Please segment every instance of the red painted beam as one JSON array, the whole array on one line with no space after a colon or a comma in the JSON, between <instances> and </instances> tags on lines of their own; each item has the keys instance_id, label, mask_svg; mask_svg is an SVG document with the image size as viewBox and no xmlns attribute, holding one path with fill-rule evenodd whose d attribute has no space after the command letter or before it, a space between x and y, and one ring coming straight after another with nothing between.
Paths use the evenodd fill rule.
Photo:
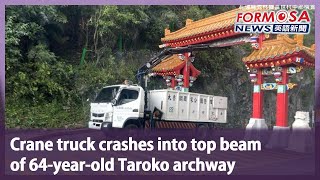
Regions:
<instances>
[{"instance_id":1,"label":"red painted beam","mask_svg":"<svg viewBox=\"0 0 320 180\"><path fill-rule=\"evenodd\" d=\"M189 40L195 38L197 38L203 36L210 35L216 33L228 31L232 31L234 30L234 26L230 26L228 27L227 27L211 31L201 33L190 36L185 37L177 39L165 41L161 41L164 43L175 43L180 42L184 40Z\"/></svg>"},{"instance_id":2,"label":"red painted beam","mask_svg":"<svg viewBox=\"0 0 320 180\"><path fill-rule=\"evenodd\" d=\"M234 33L227 33L218 35L218 34L215 36L211 36L207 38L199 39L197 38L196 40L189 42L185 42L181 41L176 44L171 44L170 42L170 46L175 47L181 47L194 44L198 44L202 43L209 42L216 40L225 38L235 36L241 33L237 33L233 32Z\"/></svg>"}]
</instances>

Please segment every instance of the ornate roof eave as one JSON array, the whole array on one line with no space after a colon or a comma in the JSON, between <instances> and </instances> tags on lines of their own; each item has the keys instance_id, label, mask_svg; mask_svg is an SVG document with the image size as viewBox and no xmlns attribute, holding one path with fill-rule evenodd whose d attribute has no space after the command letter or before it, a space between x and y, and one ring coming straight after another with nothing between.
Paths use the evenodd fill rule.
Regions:
<instances>
[{"instance_id":1,"label":"ornate roof eave","mask_svg":"<svg viewBox=\"0 0 320 180\"><path fill-rule=\"evenodd\" d=\"M251 12L264 10L263 6L258 8L256 7L254 8L241 8L243 9L238 8L222 13L215 15L202 19L195 21L190 20L192 19L188 19L187 18L185 27L182 28L176 31L172 32L167 28L165 30L165 36L160 40L164 43L171 43L196 37L201 37L201 35L210 33L215 31L218 32L223 32L223 30L229 30L231 27L233 31L233 29L235 22L237 14L240 10L242 12L246 12L250 11Z\"/></svg>"},{"instance_id":2,"label":"ornate roof eave","mask_svg":"<svg viewBox=\"0 0 320 180\"><path fill-rule=\"evenodd\" d=\"M240 9L233 9L235 10L228 11L223 13L199 20L194 22L187 19L186 26L176 31L172 32L166 30L165 37L161 38L161 41L164 42L172 41L184 38L188 38L188 37L207 32L224 28L233 25L236 15L239 10Z\"/></svg>"},{"instance_id":3,"label":"ornate roof eave","mask_svg":"<svg viewBox=\"0 0 320 180\"><path fill-rule=\"evenodd\" d=\"M184 63L181 64L171 69L152 69L153 72L160 73L175 72L180 70L184 67Z\"/></svg>"},{"instance_id":4,"label":"ornate roof eave","mask_svg":"<svg viewBox=\"0 0 320 180\"><path fill-rule=\"evenodd\" d=\"M258 58L250 59L249 59L246 57L242 59L246 59L242 61L245 63L259 62L264 61L274 61L283 59L292 57L296 57L303 56L303 58L307 58L305 59L311 63L313 63L315 62L311 60L315 57L312 55L310 55L310 53L304 50L299 50L301 51L296 51L288 53L280 54L273 56L267 56Z\"/></svg>"},{"instance_id":5,"label":"ornate roof eave","mask_svg":"<svg viewBox=\"0 0 320 180\"><path fill-rule=\"evenodd\" d=\"M286 61L287 60L291 59L290 63L292 64L310 66L314 66L315 56L315 47L314 45L310 47L303 46L303 35L296 35L294 39L289 38L288 35L278 35L276 39L264 41L262 48L258 50L254 50L249 56L242 58L243 62L247 65L261 63L259 64L262 66L271 66L271 62L285 61L282 65L286 64L286 63L290 61ZM298 57L304 58L304 64L296 63L294 58L300 58ZM261 64L262 63L268 64L270 65L265 65Z\"/></svg>"},{"instance_id":6,"label":"ornate roof eave","mask_svg":"<svg viewBox=\"0 0 320 180\"><path fill-rule=\"evenodd\" d=\"M241 33L235 32L233 26L232 27L228 27L221 29L204 33L193 36L191 36L186 38L178 39L173 41L165 42L166 46L175 47L180 47L188 45L196 44L214 41L225 38L235 36L241 35Z\"/></svg>"}]
</instances>

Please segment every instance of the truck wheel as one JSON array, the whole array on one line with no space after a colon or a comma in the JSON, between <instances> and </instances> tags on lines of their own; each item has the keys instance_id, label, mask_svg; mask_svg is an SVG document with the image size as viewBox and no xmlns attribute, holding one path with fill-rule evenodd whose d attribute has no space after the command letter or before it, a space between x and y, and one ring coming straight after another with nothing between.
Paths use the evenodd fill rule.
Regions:
<instances>
[{"instance_id":1,"label":"truck wheel","mask_svg":"<svg viewBox=\"0 0 320 180\"><path fill-rule=\"evenodd\" d=\"M199 124L198 126L197 124L196 133L196 137L202 139L206 138L208 136L209 128L208 124Z\"/></svg>"},{"instance_id":2,"label":"truck wheel","mask_svg":"<svg viewBox=\"0 0 320 180\"><path fill-rule=\"evenodd\" d=\"M136 137L138 134L138 126L134 124L129 124L125 126L125 130L126 128L128 132L128 136L131 137Z\"/></svg>"},{"instance_id":3,"label":"truck wheel","mask_svg":"<svg viewBox=\"0 0 320 180\"><path fill-rule=\"evenodd\" d=\"M138 129L138 126L134 124L129 124L125 126L125 129Z\"/></svg>"}]
</instances>

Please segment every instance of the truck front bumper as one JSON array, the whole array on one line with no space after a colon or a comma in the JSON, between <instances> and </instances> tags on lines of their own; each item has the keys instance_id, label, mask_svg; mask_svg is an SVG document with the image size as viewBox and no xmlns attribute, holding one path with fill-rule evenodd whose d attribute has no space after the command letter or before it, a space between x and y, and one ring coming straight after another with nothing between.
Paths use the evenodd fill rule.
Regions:
<instances>
[{"instance_id":1,"label":"truck front bumper","mask_svg":"<svg viewBox=\"0 0 320 180\"><path fill-rule=\"evenodd\" d=\"M102 123L95 122L91 121L88 122L88 127L91 129L95 129L100 130L101 129L101 125Z\"/></svg>"},{"instance_id":2,"label":"truck front bumper","mask_svg":"<svg viewBox=\"0 0 320 180\"><path fill-rule=\"evenodd\" d=\"M102 123L101 124L101 130L105 130L113 128L112 127L112 122L104 122Z\"/></svg>"},{"instance_id":3,"label":"truck front bumper","mask_svg":"<svg viewBox=\"0 0 320 180\"><path fill-rule=\"evenodd\" d=\"M90 121L88 123L88 127L91 129L104 130L112 128L112 122L101 122L103 123Z\"/></svg>"}]
</instances>

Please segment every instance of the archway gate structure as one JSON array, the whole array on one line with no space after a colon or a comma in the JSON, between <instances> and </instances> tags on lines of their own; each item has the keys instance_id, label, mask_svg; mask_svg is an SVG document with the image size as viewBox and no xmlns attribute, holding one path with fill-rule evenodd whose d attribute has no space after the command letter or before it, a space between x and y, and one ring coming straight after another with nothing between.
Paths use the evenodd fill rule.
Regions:
<instances>
[{"instance_id":1,"label":"archway gate structure","mask_svg":"<svg viewBox=\"0 0 320 180\"><path fill-rule=\"evenodd\" d=\"M273 90L277 91L276 114L276 125L272 130L284 129L288 129L288 90L293 88L298 84L290 83L289 81L291 74L300 72L303 68L315 66L315 44L310 47L303 46L303 35L295 35L293 39L286 35L277 35L276 39L267 39L268 35L260 34L253 35L235 32L234 28L237 12L247 11L242 9L236 9L196 21L187 18L185 27L171 33L169 29L165 29L165 36L160 40L164 43L158 47L167 47L176 48L205 43L210 43L210 47L224 47L247 43L251 43L253 50L250 55L242 59L248 71L250 79L253 84L253 99L252 116L246 128L247 130L254 129L266 129L268 128L263 117L263 92L267 90ZM191 52L186 52L182 54L177 54L163 60L159 64L152 68L153 73L164 77L169 88L187 91L200 73L192 64L194 58ZM265 76L274 76L275 83L264 82ZM255 137L246 137L250 139ZM271 146L277 146L276 144Z\"/></svg>"}]
</instances>

